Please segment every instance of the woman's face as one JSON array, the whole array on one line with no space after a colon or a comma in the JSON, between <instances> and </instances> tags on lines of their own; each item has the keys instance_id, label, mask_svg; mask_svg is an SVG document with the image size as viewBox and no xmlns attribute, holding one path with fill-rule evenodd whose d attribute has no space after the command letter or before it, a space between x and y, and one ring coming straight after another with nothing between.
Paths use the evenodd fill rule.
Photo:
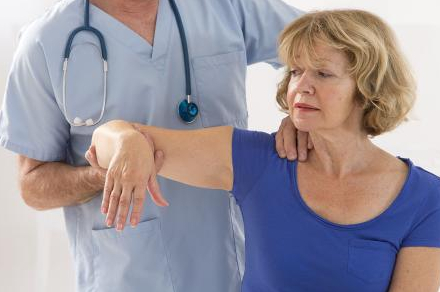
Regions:
<instances>
[{"instance_id":1,"label":"woman's face","mask_svg":"<svg viewBox=\"0 0 440 292\"><path fill-rule=\"evenodd\" d=\"M290 116L295 126L298 130L306 132L340 128L341 127L354 127L353 123L358 123L359 127L362 111L355 101L354 97L356 90L356 84L354 78L349 75L348 68L348 59L344 52L324 45L317 45L315 48L317 54L320 58L318 68L314 68L305 62L298 56L298 63L291 67L291 77L288 88L287 97Z\"/></svg>"}]
</instances>

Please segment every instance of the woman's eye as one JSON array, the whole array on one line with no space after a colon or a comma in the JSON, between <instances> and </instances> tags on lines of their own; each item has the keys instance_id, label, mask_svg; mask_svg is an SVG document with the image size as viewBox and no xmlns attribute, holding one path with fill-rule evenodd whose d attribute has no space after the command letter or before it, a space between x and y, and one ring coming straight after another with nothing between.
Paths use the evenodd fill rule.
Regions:
<instances>
[{"instance_id":1,"label":"woman's eye","mask_svg":"<svg viewBox=\"0 0 440 292\"><path fill-rule=\"evenodd\" d=\"M297 69L292 69L290 72L292 76L298 76L300 73L301 72Z\"/></svg>"},{"instance_id":2,"label":"woman's eye","mask_svg":"<svg viewBox=\"0 0 440 292\"><path fill-rule=\"evenodd\" d=\"M332 76L333 75L320 71L318 71L318 75L323 78L327 78Z\"/></svg>"}]
</instances>

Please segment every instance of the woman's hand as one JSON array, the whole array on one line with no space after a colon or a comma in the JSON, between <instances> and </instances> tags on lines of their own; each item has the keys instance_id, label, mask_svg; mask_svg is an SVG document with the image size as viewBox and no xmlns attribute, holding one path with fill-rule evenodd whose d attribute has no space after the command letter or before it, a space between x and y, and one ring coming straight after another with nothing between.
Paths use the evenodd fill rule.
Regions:
<instances>
[{"instance_id":1,"label":"woman's hand","mask_svg":"<svg viewBox=\"0 0 440 292\"><path fill-rule=\"evenodd\" d=\"M294 160L298 158L301 162L307 160L308 150L313 148L313 144L309 137L308 132L302 132L297 130L294 125L289 116L288 116L283 119L281 123L278 131L275 138L276 140L276 148L278 155L282 158L286 158L286 157L290 160Z\"/></svg>"},{"instance_id":2,"label":"woman's hand","mask_svg":"<svg viewBox=\"0 0 440 292\"><path fill-rule=\"evenodd\" d=\"M107 172L103 195L103 199L101 209L102 213L107 214L106 223L109 227L114 224L116 215L116 229L119 231L123 229L129 212L129 206L133 204L130 221L131 226L135 227L139 221L143 206L147 188L154 202L159 206L168 206L167 201L163 198L158 184L156 175L158 170L163 162L163 157L161 152L157 152L154 156L154 146L151 140L133 128L133 131L126 131L118 137L118 146L114 154L111 159ZM94 144L92 145L86 153L86 158L92 166L99 167ZM155 164L155 156L158 163Z\"/></svg>"}]
</instances>

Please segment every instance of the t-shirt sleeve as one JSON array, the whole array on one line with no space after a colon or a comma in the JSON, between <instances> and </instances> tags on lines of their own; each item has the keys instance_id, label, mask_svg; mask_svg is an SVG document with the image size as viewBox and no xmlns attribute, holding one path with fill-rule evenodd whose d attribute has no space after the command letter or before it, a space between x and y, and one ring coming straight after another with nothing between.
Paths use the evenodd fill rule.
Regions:
<instances>
[{"instance_id":1,"label":"t-shirt sleeve","mask_svg":"<svg viewBox=\"0 0 440 292\"><path fill-rule=\"evenodd\" d=\"M281 67L281 63L277 58L277 49L278 37L285 26L304 13L300 10L288 5L284 2L280 0L230 0L234 7L237 17L242 29L246 47L247 63L251 64L259 62L266 62L277 68Z\"/></svg>"},{"instance_id":2,"label":"t-shirt sleeve","mask_svg":"<svg viewBox=\"0 0 440 292\"><path fill-rule=\"evenodd\" d=\"M268 166L269 161L274 152L275 146L275 142L274 137L266 133L255 131L251 131L234 128L232 140L232 145L233 181L233 188L231 192L234 196L238 204L242 203L247 195L252 189L261 177Z\"/></svg>"},{"instance_id":3,"label":"t-shirt sleeve","mask_svg":"<svg viewBox=\"0 0 440 292\"><path fill-rule=\"evenodd\" d=\"M402 247L418 246L431 247L440 247L440 187L430 194L426 201L418 211L414 221L413 227L411 229L409 233L405 238L402 243Z\"/></svg>"},{"instance_id":4,"label":"t-shirt sleeve","mask_svg":"<svg viewBox=\"0 0 440 292\"><path fill-rule=\"evenodd\" d=\"M55 98L49 74L44 51L38 40L26 32L21 38L13 60L6 86L6 90L0 114L0 145L19 154L41 161L60 161L65 159L67 145L69 137L69 127Z\"/></svg>"}]
</instances>

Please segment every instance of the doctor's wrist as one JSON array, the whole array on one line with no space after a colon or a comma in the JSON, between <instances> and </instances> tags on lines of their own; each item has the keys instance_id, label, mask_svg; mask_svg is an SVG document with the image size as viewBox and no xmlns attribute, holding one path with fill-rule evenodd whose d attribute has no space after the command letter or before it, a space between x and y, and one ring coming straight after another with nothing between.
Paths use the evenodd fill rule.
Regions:
<instances>
[{"instance_id":1,"label":"doctor's wrist","mask_svg":"<svg viewBox=\"0 0 440 292\"><path fill-rule=\"evenodd\" d=\"M86 203L92 199L96 196L100 194L104 187L105 177L106 171L107 170L89 166L84 166L80 167L76 167L74 182L75 180L75 187L70 189L76 200L69 204L82 204Z\"/></svg>"},{"instance_id":2,"label":"doctor's wrist","mask_svg":"<svg viewBox=\"0 0 440 292\"><path fill-rule=\"evenodd\" d=\"M88 168L86 181L87 180L88 184L93 191L98 192L102 190L103 190L105 182L106 174L106 170L102 168L100 168L89 166Z\"/></svg>"}]
</instances>

